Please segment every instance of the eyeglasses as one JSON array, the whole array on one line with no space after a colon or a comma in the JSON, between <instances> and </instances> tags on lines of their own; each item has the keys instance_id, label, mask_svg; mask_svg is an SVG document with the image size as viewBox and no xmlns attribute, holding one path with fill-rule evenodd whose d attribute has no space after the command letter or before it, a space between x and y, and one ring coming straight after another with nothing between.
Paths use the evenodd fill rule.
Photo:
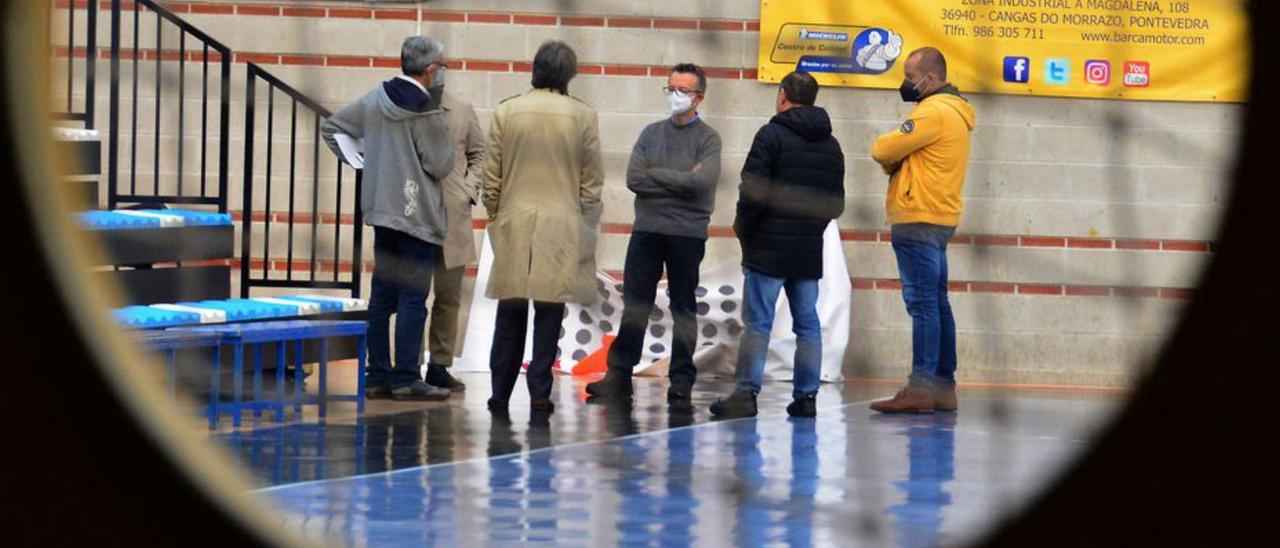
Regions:
<instances>
[{"instance_id":1,"label":"eyeglasses","mask_svg":"<svg viewBox=\"0 0 1280 548\"><path fill-rule=\"evenodd\" d=\"M678 91L686 95L691 95L700 94L701 92L696 89L692 89L669 86L665 86L662 88L665 95L670 95Z\"/></svg>"},{"instance_id":2,"label":"eyeglasses","mask_svg":"<svg viewBox=\"0 0 1280 548\"><path fill-rule=\"evenodd\" d=\"M446 63L442 61L433 63L432 64L440 67L446 69L450 69L449 65Z\"/></svg>"}]
</instances>

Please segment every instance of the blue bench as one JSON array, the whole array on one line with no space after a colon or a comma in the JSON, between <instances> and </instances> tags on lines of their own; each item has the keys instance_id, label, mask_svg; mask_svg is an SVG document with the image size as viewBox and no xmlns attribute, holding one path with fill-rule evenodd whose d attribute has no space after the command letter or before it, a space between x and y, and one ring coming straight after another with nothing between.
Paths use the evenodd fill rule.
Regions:
<instances>
[{"instance_id":1,"label":"blue bench","mask_svg":"<svg viewBox=\"0 0 1280 548\"><path fill-rule=\"evenodd\" d=\"M216 428L219 392L222 334L209 332L143 331L134 335L135 339L150 348L164 353L166 357L167 386L171 399L176 395L176 355L178 350L204 348L212 348L211 366L212 365L210 398L208 416L210 430Z\"/></svg>"},{"instance_id":2,"label":"blue bench","mask_svg":"<svg viewBox=\"0 0 1280 548\"><path fill-rule=\"evenodd\" d=\"M317 403L320 418L326 417L328 400L356 401L358 413L363 413L365 408L364 393L366 354L367 323L362 321L315 321L289 320L170 328L165 333L215 335L220 337L220 344L231 345L234 363L233 400L229 407L218 402L218 385L215 379L210 395L211 405L209 412L210 428L216 428L218 417L224 411L232 413L234 427L241 426L241 414L247 407L260 417L263 409L274 410L277 422L283 422L286 405L293 403L296 412L300 412L303 404ZM277 344L277 364L287 363L287 347L289 343L296 343L294 366L300 371L302 366L303 343L308 340L319 340L318 383L319 395L307 398L302 392L302 375L295 376L293 398L285 398L285 367L276 367L276 392L274 400L262 400L262 347L269 343ZM329 396L327 392L327 338L357 336L358 367L357 392L353 395ZM243 354L246 345L252 345L254 353L253 403L245 405L243 401ZM215 364L213 374L218 375L219 366Z\"/></svg>"},{"instance_id":3,"label":"blue bench","mask_svg":"<svg viewBox=\"0 0 1280 548\"><path fill-rule=\"evenodd\" d=\"M202 301L130 306L114 310L112 314L115 322L123 327L135 329L160 329L173 327L273 319L299 318L308 316L366 310L367 304L365 300L314 295L286 295L272 297L245 299L206 300Z\"/></svg>"}]
</instances>

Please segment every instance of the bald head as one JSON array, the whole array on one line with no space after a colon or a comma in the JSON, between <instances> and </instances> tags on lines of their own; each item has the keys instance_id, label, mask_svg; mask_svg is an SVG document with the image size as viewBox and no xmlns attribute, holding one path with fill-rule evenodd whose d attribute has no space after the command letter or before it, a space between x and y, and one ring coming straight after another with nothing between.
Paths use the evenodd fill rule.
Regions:
<instances>
[{"instance_id":1,"label":"bald head","mask_svg":"<svg viewBox=\"0 0 1280 548\"><path fill-rule=\"evenodd\" d=\"M919 101L948 85L947 80L945 59L938 49L931 47L924 47L911 52L908 56L903 66L905 80L902 88L903 92L903 99L907 101Z\"/></svg>"},{"instance_id":2,"label":"bald head","mask_svg":"<svg viewBox=\"0 0 1280 548\"><path fill-rule=\"evenodd\" d=\"M947 71L945 58L939 50L933 47L924 47L913 51L908 57L907 64L915 64L918 71L922 74L931 74L943 83L947 80Z\"/></svg>"}]
</instances>

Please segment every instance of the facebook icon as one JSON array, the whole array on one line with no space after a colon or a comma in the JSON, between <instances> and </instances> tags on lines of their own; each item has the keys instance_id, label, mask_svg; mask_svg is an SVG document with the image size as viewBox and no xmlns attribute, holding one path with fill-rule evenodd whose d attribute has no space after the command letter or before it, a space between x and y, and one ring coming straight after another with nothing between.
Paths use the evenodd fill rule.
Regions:
<instances>
[{"instance_id":1,"label":"facebook icon","mask_svg":"<svg viewBox=\"0 0 1280 548\"><path fill-rule=\"evenodd\" d=\"M1029 82L1030 66L1029 58L1026 57L1004 56L1003 73L1003 79L1005 82L1018 83L1025 83Z\"/></svg>"}]
</instances>

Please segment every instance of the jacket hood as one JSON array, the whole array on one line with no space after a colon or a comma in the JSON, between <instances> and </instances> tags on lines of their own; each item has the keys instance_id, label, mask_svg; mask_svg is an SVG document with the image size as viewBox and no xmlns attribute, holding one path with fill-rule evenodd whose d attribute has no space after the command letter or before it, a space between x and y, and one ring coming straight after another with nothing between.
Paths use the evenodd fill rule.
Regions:
<instances>
[{"instance_id":1,"label":"jacket hood","mask_svg":"<svg viewBox=\"0 0 1280 548\"><path fill-rule=\"evenodd\" d=\"M428 96L411 83L397 78L384 82L377 97L379 107L382 114L387 118L394 121L401 121L427 114Z\"/></svg>"},{"instance_id":2,"label":"jacket hood","mask_svg":"<svg viewBox=\"0 0 1280 548\"><path fill-rule=\"evenodd\" d=\"M959 93L954 86L947 86L936 93L924 99L921 103L928 102L936 102L940 104L945 108L949 108L959 114L966 124L969 131L973 131L976 125L976 114L972 105L963 97Z\"/></svg>"},{"instance_id":3,"label":"jacket hood","mask_svg":"<svg viewBox=\"0 0 1280 548\"><path fill-rule=\"evenodd\" d=\"M823 108L814 106L798 106L774 116L771 121L787 128L809 141L821 141L832 135L832 125L829 115Z\"/></svg>"}]
</instances>

